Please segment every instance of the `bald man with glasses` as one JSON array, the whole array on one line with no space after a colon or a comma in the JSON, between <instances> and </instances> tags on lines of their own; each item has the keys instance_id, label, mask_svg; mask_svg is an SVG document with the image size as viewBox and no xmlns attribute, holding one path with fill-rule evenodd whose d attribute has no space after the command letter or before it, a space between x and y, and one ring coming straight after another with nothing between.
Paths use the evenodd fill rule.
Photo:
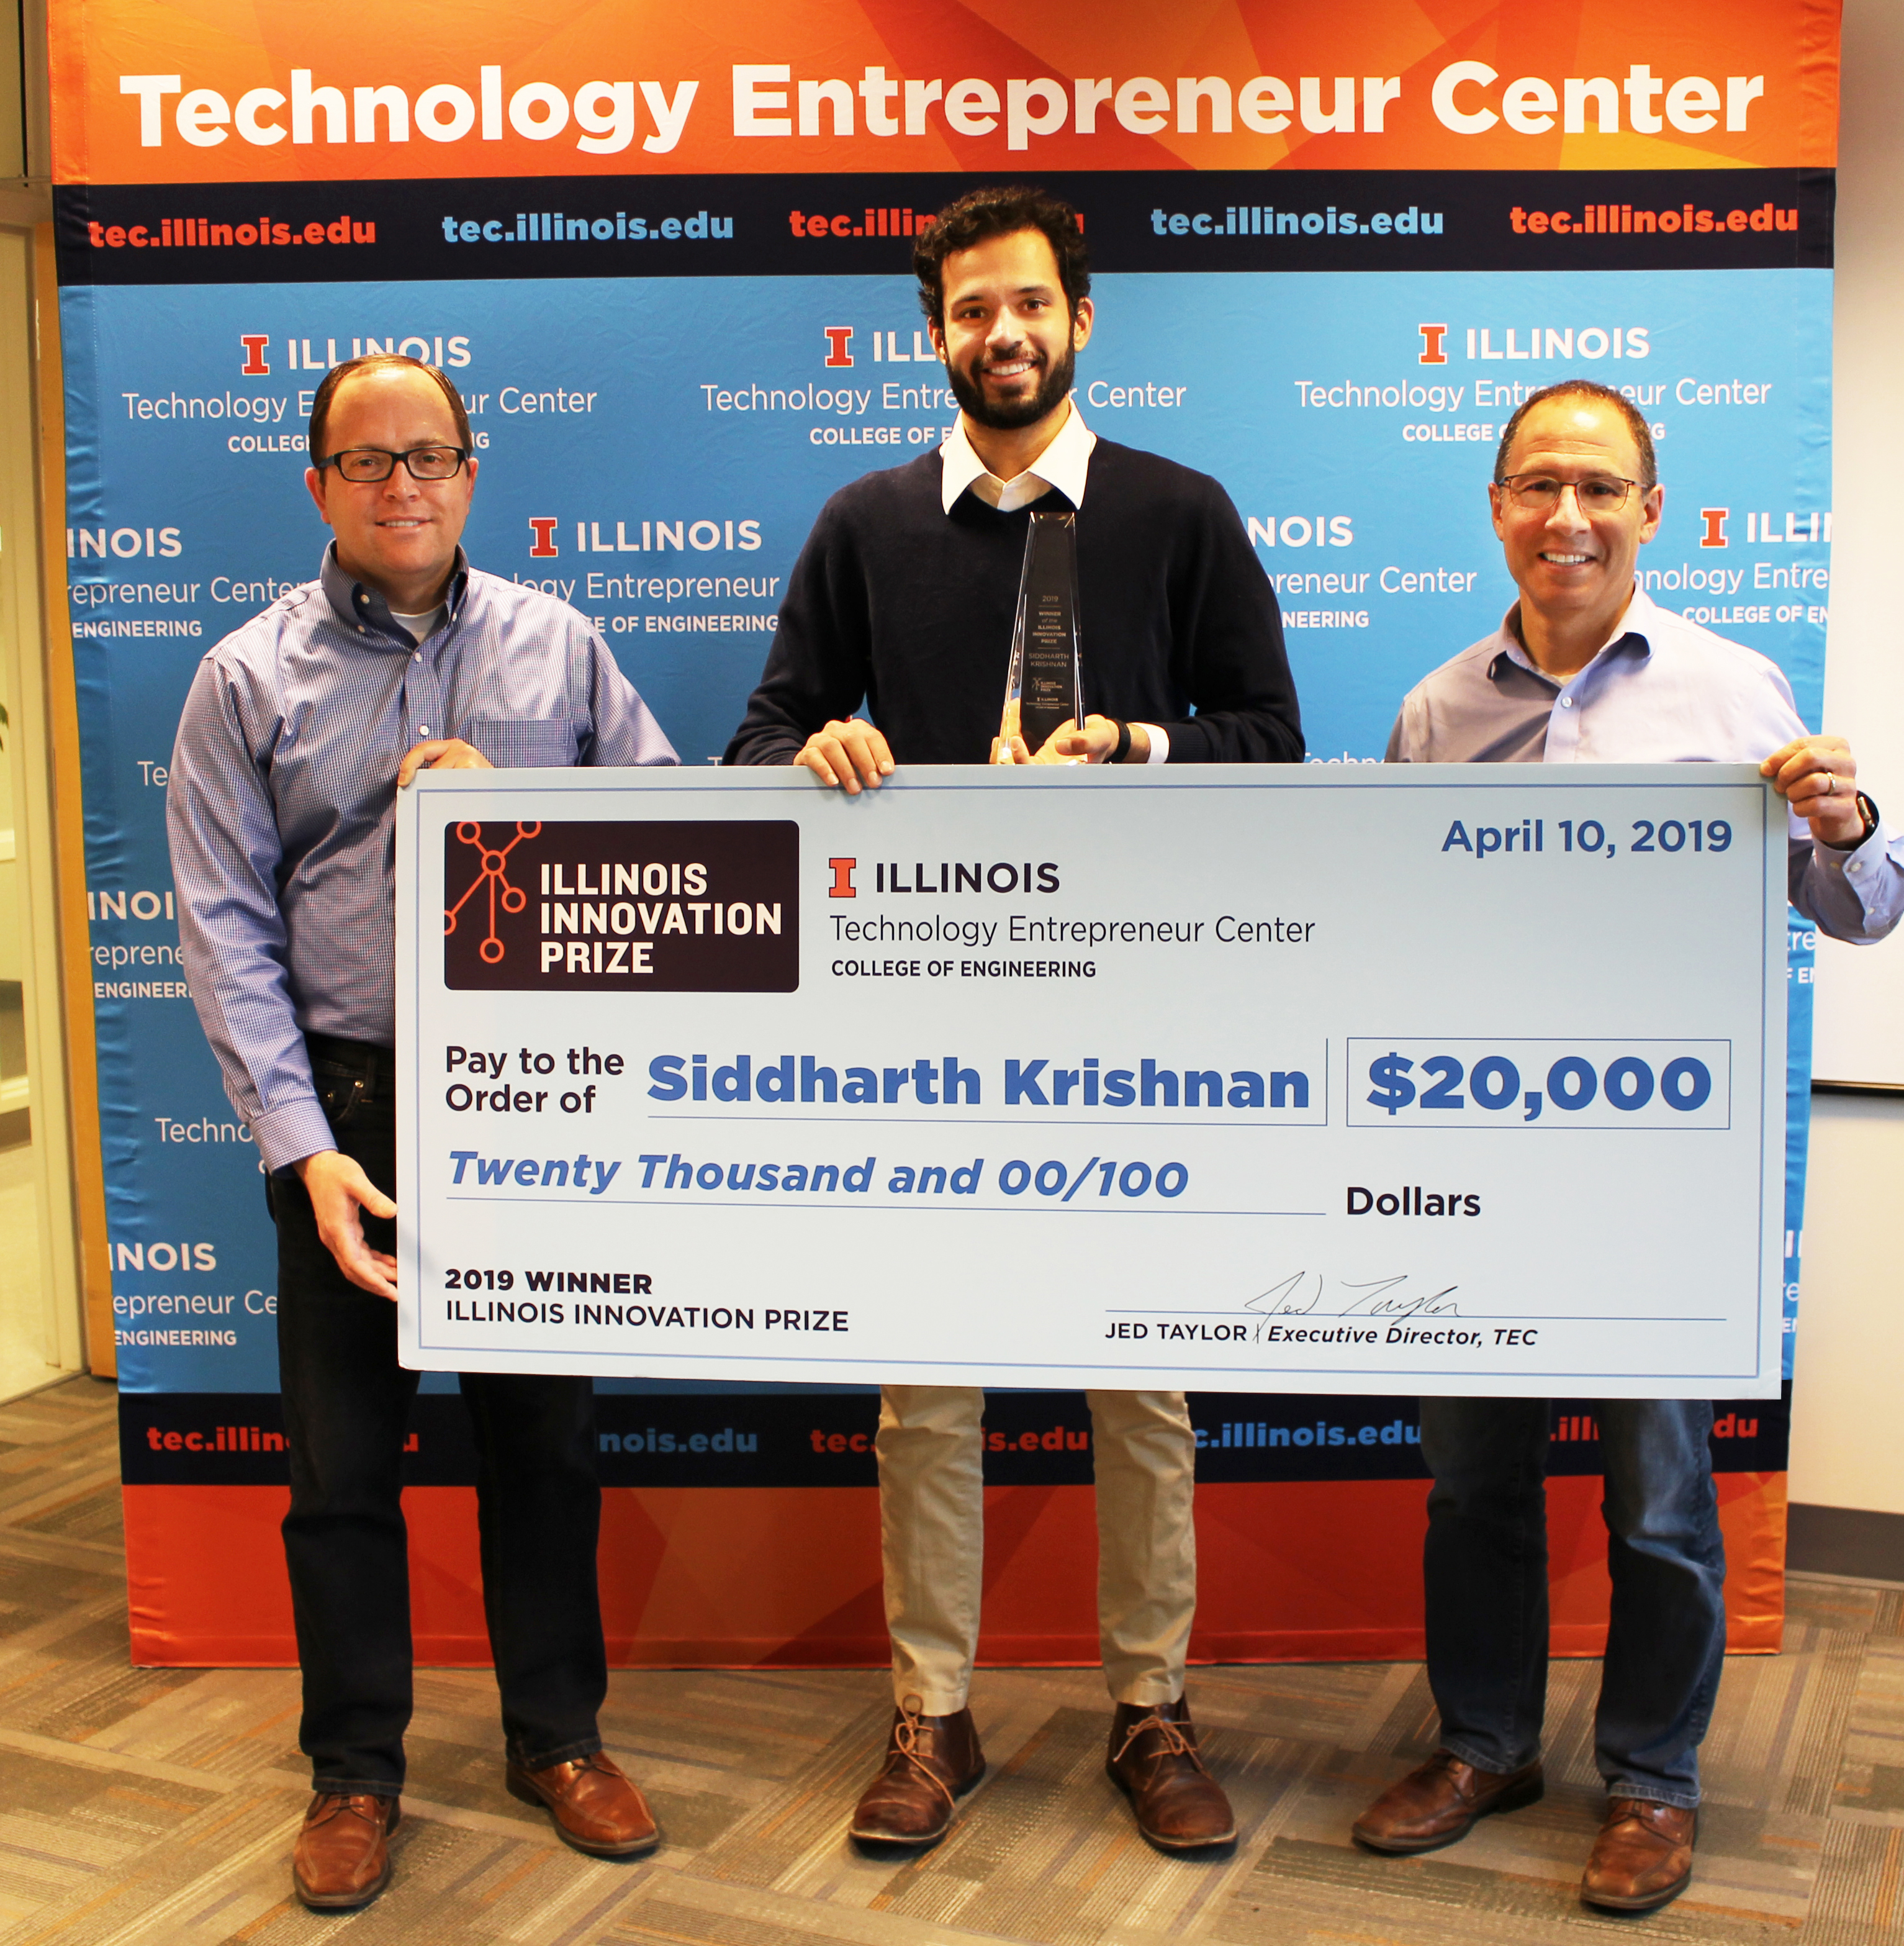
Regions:
<instances>
[{"instance_id":1,"label":"bald man with glasses","mask_svg":"<svg viewBox=\"0 0 1904 1946\"><path fill-rule=\"evenodd\" d=\"M1404 700L1387 752L1390 762L1754 762L1791 806L1788 882L1791 903L1831 937L1866 944L1887 934L1904 911L1904 850L1857 786L1856 761L1843 740L1807 733L1776 665L1653 604L1635 574L1638 550L1658 533L1663 505L1649 428L1628 400L1606 387L1575 381L1535 393L1507 425L1489 492L1493 524L1520 595L1498 629L1427 676ZM1676 1897L1690 1880L1700 1790L1698 1752L1711 1715L1725 1648L1724 1563L1709 1447L1711 1402L1612 1399L1596 1403L1613 1598L1595 1729L1595 1756L1609 1800L1581 1887L1586 1903L1613 1911L1649 1910ZM1544 1485L1551 1402L1542 1399L1423 1398L1421 1452L1433 1478L1424 1551L1427 1670L1440 1716L1440 1747L1372 1804L1352 1828L1362 1845L1386 1854L1418 1854L1456 1842L1483 1816L1534 1802L1544 1788L1540 1748L1549 1644ZM1557 1238L1569 1219L1557 1203Z\"/></svg>"},{"instance_id":2,"label":"bald man with glasses","mask_svg":"<svg viewBox=\"0 0 1904 1946\"><path fill-rule=\"evenodd\" d=\"M190 990L230 1095L258 1147L278 1234L277 1340L292 1499L283 1531L304 1686L301 1747L313 1761L313 1794L293 1852L293 1886L306 1906L345 1910L373 1900L388 1882L412 1703L412 1645L400 1460L418 1376L397 1364L394 1243L394 797L422 769L674 764L676 754L587 619L549 595L471 567L459 544L478 472L462 400L440 369L382 354L337 366L318 386L311 416L307 490L333 536L319 573L216 645L198 669L178 730L167 817ZM507 1742L506 1787L549 1812L566 1843L594 1856L626 1859L653 1850L660 1835L639 1790L603 1752L597 1718L607 1679L595 1570L600 1500L588 1379L467 1373L459 1381L476 1441L483 1592Z\"/></svg>"}]
</instances>

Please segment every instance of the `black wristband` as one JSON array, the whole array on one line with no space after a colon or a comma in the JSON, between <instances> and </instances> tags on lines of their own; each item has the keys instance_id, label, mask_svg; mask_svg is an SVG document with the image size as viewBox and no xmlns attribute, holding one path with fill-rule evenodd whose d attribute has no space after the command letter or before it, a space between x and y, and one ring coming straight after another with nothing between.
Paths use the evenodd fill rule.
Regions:
<instances>
[{"instance_id":1,"label":"black wristband","mask_svg":"<svg viewBox=\"0 0 1904 1946\"><path fill-rule=\"evenodd\" d=\"M1876 830L1881 819L1881 814L1873 800L1865 793L1861 791L1856 794L1856 803L1864 820L1864 827L1859 841L1860 844L1868 841Z\"/></svg>"},{"instance_id":2,"label":"black wristband","mask_svg":"<svg viewBox=\"0 0 1904 1946\"><path fill-rule=\"evenodd\" d=\"M1122 719L1112 719L1117 723L1119 734L1117 743L1106 760L1109 764L1122 764L1128 755L1132 743L1131 726L1128 721Z\"/></svg>"}]
</instances>

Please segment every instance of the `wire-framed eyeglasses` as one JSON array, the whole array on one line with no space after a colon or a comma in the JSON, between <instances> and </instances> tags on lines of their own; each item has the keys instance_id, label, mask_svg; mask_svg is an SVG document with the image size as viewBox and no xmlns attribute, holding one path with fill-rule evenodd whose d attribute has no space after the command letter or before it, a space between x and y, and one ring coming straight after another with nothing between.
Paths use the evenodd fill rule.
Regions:
<instances>
[{"instance_id":1,"label":"wire-framed eyeglasses","mask_svg":"<svg viewBox=\"0 0 1904 1946\"><path fill-rule=\"evenodd\" d=\"M369 447L348 449L329 456L316 463L319 470L334 466L342 478L355 483L378 483L390 478L400 459L413 478L421 481L438 481L454 477L463 467L468 457L467 449L453 446L426 445L399 453Z\"/></svg>"},{"instance_id":2,"label":"wire-framed eyeglasses","mask_svg":"<svg viewBox=\"0 0 1904 1946\"><path fill-rule=\"evenodd\" d=\"M1495 482L1512 505L1522 511L1545 513L1553 511L1566 491L1570 489L1582 514L1610 514L1622 508L1637 481L1618 476L1595 474L1576 480L1563 480L1548 474L1537 472L1507 476Z\"/></svg>"}]
</instances>

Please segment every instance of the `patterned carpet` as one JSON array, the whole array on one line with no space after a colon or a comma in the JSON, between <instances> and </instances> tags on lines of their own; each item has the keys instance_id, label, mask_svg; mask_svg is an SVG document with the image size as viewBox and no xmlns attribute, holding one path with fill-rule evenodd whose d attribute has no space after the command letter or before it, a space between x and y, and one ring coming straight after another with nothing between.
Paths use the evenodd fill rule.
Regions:
<instances>
[{"instance_id":1,"label":"patterned carpet","mask_svg":"<svg viewBox=\"0 0 1904 1946\"><path fill-rule=\"evenodd\" d=\"M1730 1665L1707 1754L1708 1797L1695 1887L1667 1911L1639 1920L1593 1916L1573 1896L1600 1802L1587 1747L1596 1664L1558 1664L1550 1701L1550 1793L1540 1806L1490 1821L1458 1849L1412 1862L1359 1854L1345 1830L1364 1799L1430 1747L1434 1721L1419 1667L1372 1664L1199 1671L1192 1691L1211 1763L1233 1794L1243 1839L1227 1862L1170 1861L1141 1843L1100 1770L1106 1707L1091 1672L988 1673L974 1699L993 1769L948 1843L916 1862L859 1857L844 1842L844 1820L878 1745L887 1709L881 1678L867 1673L617 1674L604 1726L609 1745L650 1790L668 1841L650 1861L619 1867L579 1857L502 1790L492 1684L481 1673L422 1673L396 1883L365 1914L318 1917L289 1901L287 1855L308 1787L295 1747L296 1676L286 1672L134 1671L128 1665L111 1387L82 1379L0 1410L0 1946L120 1946L120 1942L405 1942L405 1946L678 1942L678 1946L970 1946L987 1941L1092 1946L1207 1941L1237 1946L1449 1946L1568 1941L1622 1929L1668 1941L1904 1942L1904 1591L1816 1579L1794 1582L1786 1654Z\"/></svg>"}]
</instances>

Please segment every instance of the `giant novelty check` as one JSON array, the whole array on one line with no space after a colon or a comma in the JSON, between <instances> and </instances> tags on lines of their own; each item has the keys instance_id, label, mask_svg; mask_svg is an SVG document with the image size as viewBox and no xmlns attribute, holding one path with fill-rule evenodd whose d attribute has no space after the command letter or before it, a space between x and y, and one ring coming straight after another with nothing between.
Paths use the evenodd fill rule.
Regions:
<instances>
[{"instance_id":1,"label":"giant novelty check","mask_svg":"<svg viewBox=\"0 0 1904 1946\"><path fill-rule=\"evenodd\" d=\"M1514 767L911 769L850 799L791 771L426 772L399 802L400 1273L403 1358L414 1367L726 1379L1523 1395L1773 1396L1779 1388L1784 1096L1785 812L1745 767Z\"/></svg>"}]
</instances>

